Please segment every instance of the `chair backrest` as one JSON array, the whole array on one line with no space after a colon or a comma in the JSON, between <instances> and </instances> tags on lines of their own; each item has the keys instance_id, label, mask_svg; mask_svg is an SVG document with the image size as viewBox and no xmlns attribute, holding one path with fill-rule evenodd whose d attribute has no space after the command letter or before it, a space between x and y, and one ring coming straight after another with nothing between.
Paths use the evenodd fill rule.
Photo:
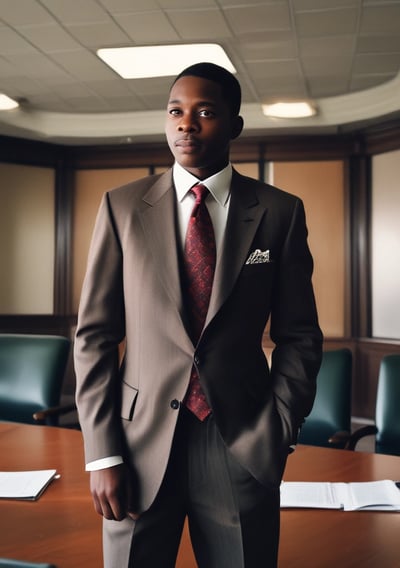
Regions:
<instances>
[{"instance_id":1,"label":"chair backrest","mask_svg":"<svg viewBox=\"0 0 400 568\"><path fill-rule=\"evenodd\" d=\"M0 420L17 422L34 423L33 413L59 404L64 376L70 348L70 341L67 337L47 335L0 334Z\"/></svg>"},{"instance_id":2,"label":"chair backrest","mask_svg":"<svg viewBox=\"0 0 400 568\"><path fill-rule=\"evenodd\" d=\"M376 407L376 425L378 431L376 435L375 451L379 453L396 455L400 455L400 420L399 416L400 408L400 354L386 355L381 362L379 374Z\"/></svg>"},{"instance_id":3,"label":"chair backrest","mask_svg":"<svg viewBox=\"0 0 400 568\"><path fill-rule=\"evenodd\" d=\"M326 447L332 447L329 443L329 438L338 431L350 431L351 425L351 403L352 381L352 352L347 349L324 351L320 370L318 374L316 396L312 410L302 426L299 438L299 443Z\"/></svg>"}]
</instances>

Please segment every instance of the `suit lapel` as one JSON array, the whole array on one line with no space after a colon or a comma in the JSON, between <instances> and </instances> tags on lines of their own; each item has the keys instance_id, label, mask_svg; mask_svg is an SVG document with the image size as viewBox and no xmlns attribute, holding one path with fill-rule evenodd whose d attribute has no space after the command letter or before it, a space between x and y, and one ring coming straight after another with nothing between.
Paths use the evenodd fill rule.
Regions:
<instances>
[{"instance_id":1,"label":"suit lapel","mask_svg":"<svg viewBox=\"0 0 400 568\"><path fill-rule=\"evenodd\" d=\"M141 213L141 220L147 243L151 251L157 275L171 300L177 307L183 318L183 304L181 290L176 227L176 196L172 181L172 174L170 169L159 178L142 199L147 206Z\"/></svg>"},{"instance_id":2,"label":"suit lapel","mask_svg":"<svg viewBox=\"0 0 400 568\"><path fill-rule=\"evenodd\" d=\"M217 264L209 309L206 321L206 326L219 310L231 292L241 270L247 259L251 245L260 222L266 210L260 203L255 190L255 182L248 183L244 177L234 171L231 186L231 199L221 255Z\"/></svg>"},{"instance_id":3,"label":"suit lapel","mask_svg":"<svg viewBox=\"0 0 400 568\"><path fill-rule=\"evenodd\" d=\"M249 183L234 170L231 187L231 200L222 249L216 268L211 299L205 326L211 321L228 297L247 258L251 245L260 222L266 210L260 203L256 194L254 182ZM140 216L147 243L151 251L157 271L157 275L171 300L176 306L183 323L187 322L182 295L177 241L176 218L176 196L172 181L172 170L168 170L151 187L143 199L146 206Z\"/></svg>"}]
</instances>

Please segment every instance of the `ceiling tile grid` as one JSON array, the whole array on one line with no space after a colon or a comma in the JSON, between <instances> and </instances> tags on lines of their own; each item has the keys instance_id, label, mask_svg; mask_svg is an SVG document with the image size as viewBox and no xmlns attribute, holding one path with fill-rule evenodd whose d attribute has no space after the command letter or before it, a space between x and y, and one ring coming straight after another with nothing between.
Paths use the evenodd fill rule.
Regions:
<instances>
[{"instance_id":1,"label":"ceiling tile grid","mask_svg":"<svg viewBox=\"0 0 400 568\"><path fill-rule=\"evenodd\" d=\"M326 98L348 95L383 85L398 77L400 66L400 0L79 0L0 0L0 91L21 100L31 109L56 112L121 112L154 111L163 109L171 78L165 78L125 81L96 56L97 48L167 43L214 42L222 45L235 66L243 91L243 101L248 104L261 103L271 98L282 97L296 98L301 97Z\"/></svg>"}]
</instances>

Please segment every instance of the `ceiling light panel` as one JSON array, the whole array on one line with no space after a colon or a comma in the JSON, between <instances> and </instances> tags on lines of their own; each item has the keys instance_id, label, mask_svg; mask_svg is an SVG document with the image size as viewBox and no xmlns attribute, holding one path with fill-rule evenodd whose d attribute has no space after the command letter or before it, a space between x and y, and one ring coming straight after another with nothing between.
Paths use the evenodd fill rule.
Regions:
<instances>
[{"instance_id":1,"label":"ceiling light panel","mask_svg":"<svg viewBox=\"0 0 400 568\"><path fill-rule=\"evenodd\" d=\"M19 103L6 95L0 93L0 110L11 110L17 108L19 105Z\"/></svg>"},{"instance_id":2,"label":"ceiling light panel","mask_svg":"<svg viewBox=\"0 0 400 568\"><path fill-rule=\"evenodd\" d=\"M262 108L264 115L271 117L282 118L305 118L313 116L318 112L315 105L307 101L296 101L294 102L276 102L269 104L263 104Z\"/></svg>"},{"instance_id":3,"label":"ceiling light panel","mask_svg":"<svg viewBox=\"0 0 400 568\"><path fill-rule=\"evenodd\" d=\"M181 44L179 45L147 46L99 49L96 54L108 65L124 79L134 79L154 77L175 76L188 66L203 61L211 62L220 65L235 74L236 70L221 46L216 44Z\"/></svg>"}]
</instances>

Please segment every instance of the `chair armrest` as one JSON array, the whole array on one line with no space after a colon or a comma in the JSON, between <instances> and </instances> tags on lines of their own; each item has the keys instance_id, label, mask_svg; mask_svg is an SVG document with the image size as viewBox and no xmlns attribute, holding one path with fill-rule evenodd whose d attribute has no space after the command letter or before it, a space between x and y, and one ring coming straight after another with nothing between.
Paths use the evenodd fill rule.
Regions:
<instances>
[{"instance_id":1,"label":"chair armrest","mask_svg":"<svg viewBox=\"0 0 400 568\"><path fill-rule=\"evenodd\" d=\"M337 431L328 440L330 447L332 447L340 449L344 449L351 435L351 433L347 431Z\"/></svg>"},{"instance_id":2,"label":"chair armrest","mask_svg":"<svg viewBox=\"0 0 400 568\"><path fill-rule=\"evenodd\" d=\"M368 425L353 432L349 438L344 448L348 450L354 451L359 440L364 437L371 435L376 435L378 431L377 427L374 425Z\"/></svg>"},{"instance_id":3,"label":"chair armrest","mask_svg":"<svg viewBox=\"0 0 400 568\"><path fill-rule=\"evenodd\" d=\"M60 416L76 410L76 405L74 403L53 407L33 413L33 419L40 424L47 424L45 423L55 424L56 419Z\"/></svg>"}]
</instances>

